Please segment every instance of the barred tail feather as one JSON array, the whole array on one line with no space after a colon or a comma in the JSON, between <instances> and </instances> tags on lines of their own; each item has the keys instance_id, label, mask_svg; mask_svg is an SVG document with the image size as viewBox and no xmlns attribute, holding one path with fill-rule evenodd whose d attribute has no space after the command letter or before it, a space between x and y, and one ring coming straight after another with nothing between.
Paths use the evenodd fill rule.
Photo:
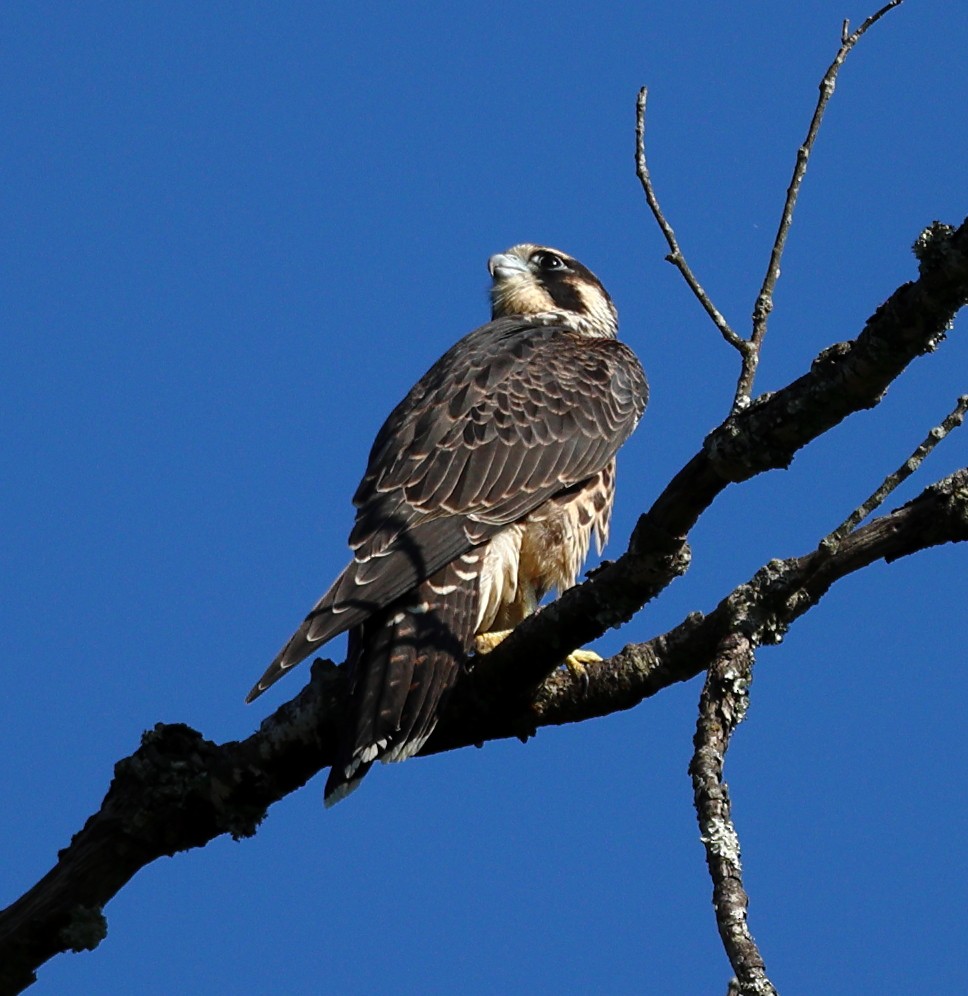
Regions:
<instances>
[{"instance_id":1,"label":"barred tail feather","mask_svg":"<svg viewBox=\"0 0 968 996\"><path fill-rule=\"evenodd\" d=\"M404 598L375 614L351 631L347 661L350 668L350 692L338 758L330 773L325 790L326 805L334 804L353 790L375 760L400 761L415 755L433 732L442 702L455 682L461 666L472 645L477 618L478 580L461 559L437 572Z\"/></svg>"}]
</instances>

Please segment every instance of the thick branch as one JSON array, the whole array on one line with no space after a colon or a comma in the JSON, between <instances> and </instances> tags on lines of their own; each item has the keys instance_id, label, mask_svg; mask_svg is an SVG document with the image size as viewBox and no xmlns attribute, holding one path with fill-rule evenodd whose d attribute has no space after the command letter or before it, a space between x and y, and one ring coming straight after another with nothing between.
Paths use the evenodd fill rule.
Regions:
<instances>
[{"instance_id":1,"label":"thick branch","mask_svg":"<svg viewBox=\"0 0 968 996\"><path fill-rule=\"evenodd\" d=\"M891 561L946 542L968 542L968 467L926 489L916 500L855 530L834 550L819 548L800 557L770 561L750 581L734 590L709 614L693 613L670 631L641 644L630 645L606 661L587 665L588 688L584 688L564 672L551 675L530 707L532 728L581 721L635 706L670 685L690 680L705 671L724 638L737 631L748 635L754 647L778 643L793 622L819 602L836 581L879 560ZM495 729L475 726L474 713L468 710L450 709L427 749L440 750L491 739ZM491 675L482 675L467 683L472 689L458 688L461 705L468 693L488 683ZM527 711L520 712L501 735L520 735Z\"/></svg>"},{"instance_id":2,"label":"thick branch","mask_svg":"<svg viewBox=\"0 0 968 996\"><path fill-rule=\"evenodd\" d=\"M329 662L316 662L310 683L295 699L281 707L248 740L215 745L184 725L162 726L147 734L136 754L119 762L104 804L60 854L57 865L32 889L0 915L0 992L15 992L33 982L33 971L56 952L95 946L105 932L99 910L139 869L158 857L199 846L226 832L238 837L253 834L267 807L301 785L335 758L334 730L343 693L343 674ZM426 752L441 751L508 736L525 736L539 726L576 722L632 706L670 684L688 679L703 671L726 636L741 631L753 646L776 641L791 623L816 603L836 580L881 558L891 560L943 542L968 540L968 473L966 469L930 488L910 504L855 531L834 551L818 550L800 558L771 562L706 616L694 614L669 633L638 646L628 647L609 661L590 665L587 691L562 674L552 676L532 703L494 692L493 676L484 662L461 687Z\"/></svg>"},{"instance_id":3,"label":"thick branch","mask_svg":"<svg viewBox=\"0 0 968 996\"><path fill-rule=\"evenodd\" d=\"M790 463L795 451L851 413L877 404L887 386L915 356L933 349L968 296L968 222L956 231L940 228L920 247L921 273L918 280L900 287L869 321L857 340L830 348L815 361L810 372L777 394L763 397L714 431L638 524L627 553L518 629L456 693L450 710L427 749L440 750L510 735L526 736L536 725L574 721L629 707L669 683L690 677L704 666L722 633L720 609L706 620L694 619L648 645L623 651L608 670L592 666L588 695L562 694L561 679L551 679L535 703L532 694L566 651L586 643L628 618L686 568L689 558L684 536L726 484ZM100 907L141 867L160 856L197 846L225 832L240 836L253 832L266 808L332 762L343 677L329 661L315 666L313 680L297 697L264 722L259 732L245 741L217 746L185 727L158 727L135 755L119 763L105 803L61 855L57 867L0 917L0 988L29 985L36 967L59 951L94 946L101 937ZM852 535L827 562L840 565L874 523ZM934 543L962 537L946 534Z\"/></svg>"}]
</instances>

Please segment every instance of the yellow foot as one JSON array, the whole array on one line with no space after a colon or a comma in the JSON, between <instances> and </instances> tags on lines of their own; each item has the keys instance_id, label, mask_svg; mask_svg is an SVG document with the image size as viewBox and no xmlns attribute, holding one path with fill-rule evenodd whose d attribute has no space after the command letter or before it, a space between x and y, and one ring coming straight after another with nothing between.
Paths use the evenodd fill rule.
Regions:
<instances>
[{"instance_id":1,"label":"yellow foot","mask_svg":"<svg viewBox=\"0 0 968 996\"><path fill-rule=\"evenodd\" d=\"M601 656L592 650L582 649L577 649L565 657L562 663L587 691L589 680L585 665L602 661ZM490 652L496 648L513 630L507 630L490 632L479 634L475 637L475 650L479 656Z\"/></svg>"},{"instance_id":2,"label":"yellow foot","mask_svg":"<svg viewBox=\"0 0 968 996\"><path fill-rule=\"evenodd\" d=\"M563 663L575 679L579 681L586 692L589 686L589 678L585 665L601 661L602 657L592 650L582 649L577 649L567 656Z\"/></svg>"},{"instance_id":3,"label":"yellow foot","mask_svg":"<svg viewBox=\"0 0 968 996\"><path fill-rule=\"evenodd\" d=\"M507 630L490 632L478 634L475 638L475 650L478 655L482 655L488 653L494 649L513 631L509 629Z\"/></svg>"}]
</instances>

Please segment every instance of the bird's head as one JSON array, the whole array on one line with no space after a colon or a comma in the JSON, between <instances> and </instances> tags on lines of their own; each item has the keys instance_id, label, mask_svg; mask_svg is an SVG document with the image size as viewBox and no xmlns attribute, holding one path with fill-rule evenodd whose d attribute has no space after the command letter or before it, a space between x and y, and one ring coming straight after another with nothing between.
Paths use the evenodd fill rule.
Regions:
<instances>
[{"instance_id":1,"label":"bird's head","mask_svg":"<svg viewBox=\"0 0 968 996\"><path fill-rule=\"evenodd\" d=\"M617 313L609 295L595 275L576 259L554 248L523 243L491 257L487 265L492 278L491 294L492 318L524 316L564 325L583 335L613 339L617 333Z\"/></svg>"}]
</instances>

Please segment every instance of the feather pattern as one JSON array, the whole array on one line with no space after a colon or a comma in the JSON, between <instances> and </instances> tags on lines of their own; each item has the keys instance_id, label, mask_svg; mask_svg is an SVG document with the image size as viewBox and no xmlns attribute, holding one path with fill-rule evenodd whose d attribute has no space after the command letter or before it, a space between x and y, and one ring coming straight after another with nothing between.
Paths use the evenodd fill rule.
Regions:
<instances>
[{"instance_id":1,"label":"feather pattern","mask_svg":"<svg viewBox=\"0 0 968 996\"><path fill-rule=\"evenodd\" d=\"M403 761L419 751L436 726L438 703L454 684L461 664L471 649L477 617L479 557L470 562L460 557L424 581L402 599L373 614L351 632L347 659L352 678L339 754L326 783L325 800L329 806L353 790L377 757L385 761Z\"/></svg>"},{"instance_id":2,"label":"feather pattern","mask_svg":"<svg viewBox=\"0 0 968 996\"><path fill-rule=\"evenodd\" d=\"M249 701L325 642L380 610L463 552L483 542L555 496L599 472L633 430L643 410L648 389L633 351L615 339L586 339L563 326L530 323L521 319L498 319L471 333L448 351L396 407L376 438L365 475L353 499L358 511L350 541L355 557L313 609L250 693Z\"/></svg>"},{"instance_id":3,"label":"feather pattern","mask_svg":"<svg viewBox=\"0 0 968 996\"><path fill-rule=\"evenodd\" d=\"M615 307L597 279L578 262L555 250L524 244L492 258L494 319L453 345L395 407L375 438L363 477L353 497L357 515L348 541L354 556L249 692L249 702L329 639L349 630L350 693L339 757L327 782L326 799L333 802L351 790L375 760L401 760L417 752L432 732L440 708L479 632L517 625L553 587L562 590L575 582L593 537L600 548L606 537L614 490L614 454L633 431L644 410L649 390L635 354L616 339Z\"/></svg>"}]
</instances>

